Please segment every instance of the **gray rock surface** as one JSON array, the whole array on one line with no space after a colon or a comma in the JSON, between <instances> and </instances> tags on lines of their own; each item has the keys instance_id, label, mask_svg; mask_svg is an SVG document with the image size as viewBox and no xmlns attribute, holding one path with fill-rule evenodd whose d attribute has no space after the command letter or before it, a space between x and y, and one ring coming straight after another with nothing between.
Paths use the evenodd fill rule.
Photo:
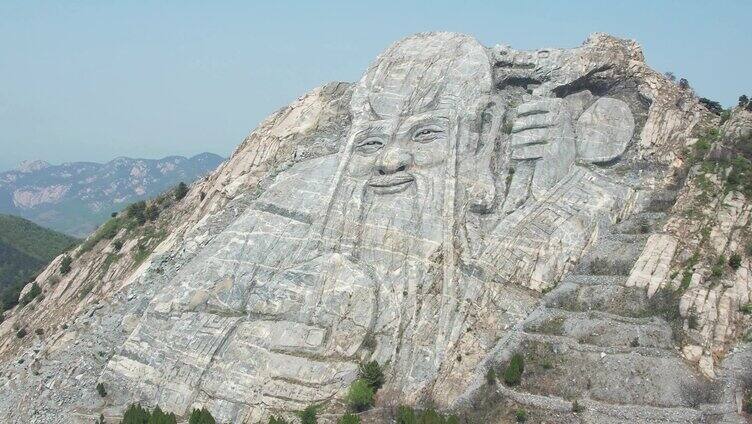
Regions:
<instances>
[{"instance_id":1,"label":"gray rock surface","mask_svg":"<svg viewBox=\"0 0 752 424\"><path fill-rule=\"evenodd\" d=\"M96 254L85 255L73 272L36 306L45 312L14 311L1 327L0 411L12 422L87 422L101 413L114 420L129 403L138 401L186 416L193 407L207 407L220 422L257 423L320 403L326 423L344 410L343 399L361 361L376 360L386 369L386 384L378 393L377 411L402 403L452 410L478 422L502 422L518 407L561 422L740 422L739 376L704 374L680 352L680 307L661 291L677 246L662 229L668 215L650 209L657 199L677 197L665 187L673 181L678 149L704 114L696 99L646 67L637 44L596 33L582 47L521 52L504 46L485 48L469 36L450 33L423 33L401 40L381 54L356 85L331 84L305 96L266 120L210 178L193 186L185 204L173 212L171 234L138 269L115 268L107 286L74 301L71 294L87 283ZM524 354L527 362L523 383L515 387L485 383L487 368L502 366L514 352ZM68 310L71 324L30 341L13 340L12 325L48 325ZM93 389L98 381L108 387L107 399L97 398ZM743 368L746 358L734 355L733 370ZM586 410L572 415L574 399ZM365 421L382 422L384 418L364 414Z\"/></svg>"}]
</instances>

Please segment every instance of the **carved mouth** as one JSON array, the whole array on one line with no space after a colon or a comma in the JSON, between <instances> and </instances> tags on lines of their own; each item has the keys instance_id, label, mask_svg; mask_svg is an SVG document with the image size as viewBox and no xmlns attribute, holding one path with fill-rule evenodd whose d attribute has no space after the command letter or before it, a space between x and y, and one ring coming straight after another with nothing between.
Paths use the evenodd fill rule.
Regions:
<instances>
[{"instance_id":1,"label":"carved mouth","mask_svg":"<svg viewBox=\"0 0 752 424\"><path fill-rule=\"evenodd\" d=\"M414 177L408 174L409 175L401 175L375 178L371 179L368 184L376 194L388 194L401 192L409 187L413 183Z\"/></svg>"}]
</instances>

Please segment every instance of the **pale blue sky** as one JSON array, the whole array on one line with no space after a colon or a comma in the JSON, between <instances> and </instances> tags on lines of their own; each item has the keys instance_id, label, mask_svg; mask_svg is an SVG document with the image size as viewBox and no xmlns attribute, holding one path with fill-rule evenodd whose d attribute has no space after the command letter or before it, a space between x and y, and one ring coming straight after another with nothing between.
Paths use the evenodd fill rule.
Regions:
<instances>
[{"instance_id":1,"label":"pale blue sky","mask_svg":"<svg viewBox=\"0 0 752 424\"><path fill-rule=\"evenodd\" d=\"M752 94L752 2L746 1L514 1L332 1L328 2L242 1L58 1L0 0L0 170L11 168L23 159L43 159L54 163L82 160L105 161L120 155L151 158L174 154L191 155L205 150L226 155L268 114L315 87L333 80L355 81L378 52L401 37L420 31L446 30L470 33L487 45L504 43L519 49L577 46L592 32L601 31L640 41L649 65L688 79L698 94L731 106L742 93Z\"/></svg>"}]
</instances>

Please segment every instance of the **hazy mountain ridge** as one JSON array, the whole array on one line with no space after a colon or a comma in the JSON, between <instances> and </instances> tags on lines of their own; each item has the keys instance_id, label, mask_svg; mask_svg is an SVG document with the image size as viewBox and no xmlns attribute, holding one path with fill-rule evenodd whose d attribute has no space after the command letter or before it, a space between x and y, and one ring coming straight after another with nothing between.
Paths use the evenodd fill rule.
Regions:
<instances>
[{"instance_id":1,"label":"hazy mountain ridge","mask_svg":"<svg viewBox=\"0 0 752 424\"><path fill-rule=\"evenodd\" d=\"M136 159L120 157L103 164L91 162L71 162L58 165L51 165L43 161L25 162L15 169L0 174L0 213L7 213L24 217L40 225L75 236L85 236L93 230L112 213L135 201L153 197L181 181L188 183L216 168L224 159L212 153L202 153L189 158L181 156L170 156L160 159Z\"/></svg>"}]
</instances>

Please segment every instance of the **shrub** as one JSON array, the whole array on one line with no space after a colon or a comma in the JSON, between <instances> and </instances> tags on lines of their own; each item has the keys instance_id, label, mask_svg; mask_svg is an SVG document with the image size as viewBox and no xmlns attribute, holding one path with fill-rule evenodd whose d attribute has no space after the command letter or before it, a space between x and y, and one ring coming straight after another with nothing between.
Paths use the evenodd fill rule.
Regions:
<instances>
[{"instance_id":1,"label":"shrub","mask_svg":"<svg viewBox=\"0 0 752 424\"><path fill-rule=\"evenodd\" d=\"M718 278L722 276L723 276L724 272L723 265L722 265L717 264L713 265L711 269L711 273L712 277Z\"/></svg>"},{"instance_id":2,"label":"shrub","mask_svg":"<svg viewBox=\"0 0 752 424\"><path fill-rule=\"evenodd\" d=\"M107 396L107 393L103 383L101 382L96 385L97 394L98 392L99 396L103 398Z\"/></svg>"},{"instance_id":3,"label":"shrub","mask_svg":"<svg viewBox=\"0 0 752 424\"><path fill-rule=\"evenodd\" d=\"M493 367L489 367L489 368L486 374L486 380L487 384L492 385L496 383L497 378L495 370Z\"/></svg>"},{"instance_id":4,"label":"shrub","mask_svg":"<svg viewBox=\"0 0 752 424\"><path fill-rule=\"evenodd\" d=\"M526 411L522 409L518 409L515 414L516 422L521 423L523 423L527 421L527 415Z\"/></svg>"},{"instance_id":5,"label":"shrub","mask_svg":"<svg viewBox=\"0 0 752 424\"><path fill-rule=\"evenodd\" d=\"M737 253L733 253L729 258L728 264L732 269L737 270L741 265L741 256Z\"/></svg>"},{"instance_id":6,"label":"shrub","mask_svg":"<svg viewBox=\"0 0 752 424\"><path fill-rule=\"evenodd\" d=\"M752 314L752 303L747 303L747 304L740 306L739 311L745 314Z\"/></svg>"},{"instance_id":7,"label":"shrub","mask_svg":"<svg viewBox=\"0 0 752 424\"><path fill-rule=\"evenodd\" d=\"M572 412L575 413L583 412L584 411L584 407L582 405L581 406L577 400L574 400L572 404Z\"/></svg>"},{"instance_id":8,"label":"shrub","mask_svg":"<svg viewBox=\"0 0 752 424\"><path fill-rule=\"evenodd\" d=\"M97 421L95 421L95 424L106 424L103 413L102 415L101 413Z\"/></svg>"},{"instance_id":9,"label":"shrub","mask_svg":"<svg viewBox=\"0 0 752 424\"><path fill-rule=\"evenodd\" d=\"M745 397L744 402L744 408L745 412L752 414L752 394L749 394Z\"/></svg>"},{"instance_id":10,"label":"shrub","mask_svg":"<svg viewBox=\"0 0 752 424\"><path fill-rule=\"evenodd\" d=\"M306 408L302 411L297 414L300 418L302 424L317 424L317 412L318 406L312 405Z\"/></svg>"},{"instance_id":11,"label":"shrub","mask_svg":"<svg viewBox=\"0 0 752 424\"><path fill-rule=\"evenodd\" d=\"M743 107L746 106L749 101L748 97L745 95L741 95L738 100L738 105L739 107Z\"/></svg>"},{"instance_id":12,"label":"shrub","mask_svg":"<svg viewBox=\"0 0 752 424\"><path fill-rule=\"evenodd\" d=\"M23 328L22 328L18 330L16 334L16 337L20 339L26 336L27 335L27 331Z\"/></svg>"},{"instance_id":13,"label":"shrub","mask_svg":"<svg viewBox=\"0 0 752 424\"><path fill-rule=\"evenodd\" d=\"M216 421L210 413L205 407L200 410L194 408L189 418L189 424L216 424Z\"/></svg>"},{"instance_id":14,"label":"shrub","mask_svg":"<svg viewBox=\"0 0 752 424\"><path fill-rule=\"evenodd\" d=\"M133 219L138 225L142 225L147 221L146 214L146 204L143 200L129 205L126 211L128 218Z\"/></svg>"},{"instance_id":15,"label":"shrub","mask_svg":"<svg viewBox=\"0 0 752 424\"><path fill-rule=\"evenodd\" d=\"M150 205L146 207L145 211L145 215L148 221L155 221L159 216L159 210L157 206L153 205Z\"/></svg>"},{"instance_id":16,"label":"shrub","mask_svg":"<svg viewBox=\"0 0 752 424\"><path fill-rule=\"evenodd\" d=\"M28 304L41 294L41 290L39 286L38 286L36 282L34 282L31 287L29 291L23 296L20 302L24 306Z\"/></svg>"},{"instance_id":17,"label":"shrub","mask_svg":"<svg viewBox=\"0 0 752 424\"><path fill-rule=\"evenodd\" d=\"M40 336L44 334L44 330L42 328L38 328L36 329L35 330L35 334Z\"/></svg>"},{"instance_id":18,"label":"shrub","mask_svg":"<svg viewBox=\"0 0 752 424\"><path fill-rule=\"evenodd\" d=\"M123 243L121 240L115 240L113 243L113 247L115 251L119 251L122 249Z\"/></svg>"},{"instance_id":19,"label":"shrub","mask_svg":"<svg viewBox=\"0 0 752 424\"><path fill-rule=\"evenodd\" d=\"M66 275L71 269L71 265L72 261L70 257L71 256L66 255L62 258L59 270L61 275Z\"/></svg>"},{"instance_id":20,"label":"shrub","mask_svg":"<svg viewBox=\"0 0 752 424\"><path fill-rule=\"evenodd\" d=\"M385 380L383 372L378 362L374 361L369 361L371 362L361 364L359 367L359 378L365 380L368 384L373 390L375 392L383 386Z\"/></svg>"},{"instance_id":21,"label":"shrub","mask_svg":"<svg viewBox=\"0 0 752 424\"><path fill-rule=\"evenodd\" d=\"M356 415L348 413L348 414L343 415L337 422L337 424L360 424L360 418Z\"/></svg>"},{"instance_id":22,"label":"shrub","mask_svg":"<svg viewBox=\"0 0 752 424\"><path fill-rule=\"evenodd\" d=\"M283 418L278 418L274 416L271 416L269 420L268 424L293 424Z\"/></svg>"},{"instance_id":23,"label":"shrub","mask_svg":"<svg viewBox=\"0 0 752 424\"><path fill-rule=\"evenodd\" d=\"M524 361L523 357L519 354L514 354L507 365L503 375L503 378L506 384L511 386L520 384L522 374L524 370Z\"/></svg>"},{"instance_id":24,"label":"shrub","mask_svg":"<svg viewBox=\"0 0 752 424\"><path fill-rule=\"evenodd\" d=\"M418 423L416 415L414 411L411 407L405 406L399 406L397 410L397 424L416 424Z\"/></svg>"},{"instance_id":25,"label":"shrub","mask_svg":"<svg viewBox=\"0 0 752 424\"><path fill-rule=\"evenodd\" d=\"M368 409L373 404L374 390L365 379L356 379L350 386L347 396L347 402L352 409L359 412Z\"/></svg>"},{"instance_id":26,"label":"shrub","mask_svg":"<svg viewBox=\"0 0 752 424\"><path fill-rule=\"evenodd\" d=\"M182 200L187 194L188 193L188 189L185 183L184 182L180 182L177 186L175 190L175 199L178 201Z\"/></svg>"},{"instance_id":27,"label":"shrub","mask_svg":"<svg viewBox=\"0 0 752 424\"><path fill-rule=\"evenodd\" d=\"M418 421L422 424L445 424L445 419L438 412L433 409L428 409L421 412L420 421Z\"/></svg>"}]
</instances>

